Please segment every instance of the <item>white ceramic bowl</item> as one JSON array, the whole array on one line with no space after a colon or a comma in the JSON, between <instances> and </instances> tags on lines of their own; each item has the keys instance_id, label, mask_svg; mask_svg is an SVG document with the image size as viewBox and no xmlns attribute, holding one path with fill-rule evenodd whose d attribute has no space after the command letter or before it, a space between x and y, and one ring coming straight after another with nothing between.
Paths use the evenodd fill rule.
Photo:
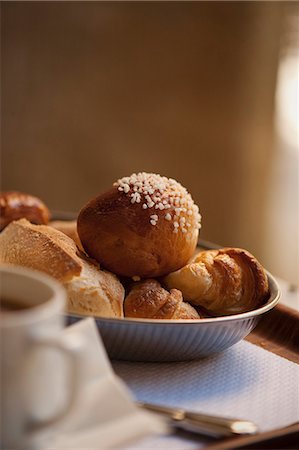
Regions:
<instances>
[{"instance_id":1,"label":"white ceramic bowl","mask_svg":"<svg viewBox=\"0 0 299 450\"><path fill-rule=\"evenodd\" d=\"M123 318L125 319L95 318L100 333L108 354L111 359L135 361L179 361L190 360L205 357L224 350L235 344L247 336L256 326L263 315L275 307L281 295L277 280L267 271L270 293L268 301L260 308L241 314L196 320L159 320ZM76 214L57 211L51 215L58 220L71 220L76 218ZM200 240L198 249L204 250L221 248L216 244ZM67 315L69 325L87 317L77 315Z\"/></svg>"}]
</instances>

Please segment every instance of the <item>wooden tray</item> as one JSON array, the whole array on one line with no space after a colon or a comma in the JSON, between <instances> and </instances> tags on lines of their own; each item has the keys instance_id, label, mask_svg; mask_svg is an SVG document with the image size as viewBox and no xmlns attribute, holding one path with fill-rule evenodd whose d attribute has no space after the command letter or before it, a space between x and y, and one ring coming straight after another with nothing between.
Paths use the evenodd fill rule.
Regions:
<instances>
[{"instance_id":1,"label":"wooden tray","mask_svg":"<svg viewBox=\"0 0 299 450\"><path fill-rule=\"evenodd\" d=\"M246 340L263 348L269 351L299 364L299 312L282 304L278 304L273 310L265 314L254 331L247 336Z\"/></svg>"}]
</instances>

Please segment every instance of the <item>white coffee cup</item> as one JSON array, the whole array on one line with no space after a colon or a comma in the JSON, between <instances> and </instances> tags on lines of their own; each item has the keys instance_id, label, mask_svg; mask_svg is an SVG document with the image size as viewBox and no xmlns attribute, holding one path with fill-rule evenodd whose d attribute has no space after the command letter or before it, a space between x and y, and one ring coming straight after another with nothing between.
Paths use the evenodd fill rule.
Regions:
<instances>
[{"instance_id":1,"label":"white coffee cup","mask_svg":"<svg viewBox=\"0 0 299 450\"><path fill-rule=\"evenodd\" d=\"M80 355L81 347L80 338L69 340L61 332L64 326L63 312L66 299L64 288L55 280L48 276L39 272L11 265L0 266L1 320L0 328L1 342L1 448L8 449L33 448L33 442L38 434L52 427L73 409L79 391Z\"/></svg>"}]
</instances>

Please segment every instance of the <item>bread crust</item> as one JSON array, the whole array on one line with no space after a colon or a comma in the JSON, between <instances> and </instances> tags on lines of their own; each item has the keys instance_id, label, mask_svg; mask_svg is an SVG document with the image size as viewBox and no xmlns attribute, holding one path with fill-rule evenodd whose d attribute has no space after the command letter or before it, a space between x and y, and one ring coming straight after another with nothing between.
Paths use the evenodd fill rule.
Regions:
<instances>
[{"instance_id":1,"label":"bread crust","mask_svg":"<svg viewBox=\"0 0 299 450\"><path fill-rule=\"evenodd\" d=\"M115 317L119 318L123 317L124 288L115 275L107 271L99 270L98 266L94 264L88 259L82 266L82 270L80 276L76 277L64 284L68 294L67 311L71 313L96 317Z\"/></svg>"},{"instance_id":2,"label":"bread crust","mask_svg":"<svg viewBox=\"0 0 299 450\"><path fill-rule=\"evenodd\" d=\"M16 191L8 191L0 193L0 231L6 227L12 221L24 218L35 224L47 224L49 221L50 213L46 205L37 197L24 193Z\"/></svg>"},{"instance_id":3,"label":"bread crust","mask_svg":"<svg viewBox=\"0 0 299 450\"><path fill-rule=\"evenodd\" d=\"M173 233L173 223L165 219L165 212L158 209L143 209L139 203L132 204L129 197L124 195L118 191L117 186L88 202L80 211L77 222L78 235L86 252L104 267L116 274L129 277L136 276L147 278L162 276L185 265L192 256L196 247L198 238L198 229L187 235L180 231L177 233ZM151 225L150 218L152 214L156 214L158 218L156 225Z\"/></svg>"},{"instance_id":4,"label":"bread crust","mask_svg":"<svg viewBox=\"0 0 299 450\"><path fill-rule=\"evenodd\" d=\"M57 230L62 232L71 238L76 244L78 248L82 251L84 251L80 240L77 231L77 221L75 220L68 221L66 220L60 220L62 221L56 220L58 221L53 221L49 222L49 225Z\"/></svg>"},{"instance_id":5,"label":"bread crust","mask_svg":"<svg viewBox=\"0 0 299 450\"><path fill-rule=\"evenodd\" d=\"M169 274L163 280L168 289L175 288L181 290L185 299L193 305L201 306L210 312L219 315L223 315L234 314L249 311L262 305L269 295L268 279L264 269L254 256L244 249L234 248L224 248L222 249L199 252L191 262L179 270Z\"/></svg>"},{"instance_id":6,"label":"bread crust","mask_svg":"<svg viewBox=\"0 0 299 450\"><path fill-rule=\"evenodd\" d=\"M63 233L49 226L43 225L33 225L24 218L9 224L0 234L0 263L20 265L44 272L62 282L68 292L68 311L73 313L105 317L123 317L124 288L115 275L101 270L98 264L79 251L74 241Z\"/></svg>"},{"instance_id":7,"label":"bread crust","mask_svg":"<svg viewBox=\"0 0 299 450\"><path fill-rule=\"evenodd\" d=\"M124 307L125 317L137 318L178 320L181 319L200 319L200 317L196 310L190 305L183 301L182 293L179 290L173 289L169 292L161 286L157 280L149 279L134 284L131 289L125 300Z\"/></svg>"},{"instance_id":8,"label":"bread crust","mask_svg":"<svg viewBox=\"0 0 299 450\"><path fill-rule=\"evenodd\" d=\"M11 222L0 234L0 261L3 263L9 263L24 266L47 273L60 281L69 281L72 277L80 275L82 264L80 259L77 254L77 248L75 243L68 237L62 233L46 225L36 225L32 224L26 219L19 219L21 220Z\"/></svg>"}]
</instances>

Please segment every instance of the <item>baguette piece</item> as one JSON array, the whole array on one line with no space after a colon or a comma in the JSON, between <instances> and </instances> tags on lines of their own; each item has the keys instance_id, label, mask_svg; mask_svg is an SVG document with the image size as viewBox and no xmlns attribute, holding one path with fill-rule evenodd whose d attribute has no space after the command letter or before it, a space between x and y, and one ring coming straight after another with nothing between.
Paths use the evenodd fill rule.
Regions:
<instances>
[{"instance_id":1,"label":"baguette piece","mask_svg":"<svg viewBox=\"0 0 299 450\"><path fill-rule=\"evenodd\" d=\"M71 238L76 244L78 248L82 251L84 251L79 237L77 231L77 220L56 220L58 221L53 221L49 222L49 226L50 226L62 232Z\"/></svg>"},{"instance_id":2,"label":"baguette piece","mask_svg":"<svg viewBox=\"0 0 299 450\"><path fill-rule=\"evenodd\" d=\"M96 263L78 250L74 241L60 231L46 225L33 225L25 219L11 222L0 234L0 263L20 265L44 272L57 279L65 286L68 296L67 308L69 312L102 317L123 317L124 288L115 275L106 271L101 270Z\"/></svg>"},{"instance_id":3,"label":"baguette piece","mask_svg":"<svg viewBox=\"0 0 299 450\"><path fill-rule=\"evenodd\" d=\"M169 292L161 286L157 280L153 279L148 279L135 283L126 298L124 305L125 317L155 319L170 319L174 320L185 319L200 319L200 317L196 310L189 304L183 301L182 293L178 289L173 289Z\"/></svg>"},{"instance_id":4,"label":"baguette piece","mask_svg":"<svg viewBox=\"0 0 299 450\"><path fill-rule=\"evenodd\" d=\"M234 248L224 248L217 250L211 250L199 252L191 262L177 271L171 273L164 278L164 283L168 289L179 289L183 294L184 298L193 305L200 306L217 315L223 315L236 314L252 310L262 305L269 295L268 279L264 269L254 256L244 249Z\"/></svg>"}]
</instances>

